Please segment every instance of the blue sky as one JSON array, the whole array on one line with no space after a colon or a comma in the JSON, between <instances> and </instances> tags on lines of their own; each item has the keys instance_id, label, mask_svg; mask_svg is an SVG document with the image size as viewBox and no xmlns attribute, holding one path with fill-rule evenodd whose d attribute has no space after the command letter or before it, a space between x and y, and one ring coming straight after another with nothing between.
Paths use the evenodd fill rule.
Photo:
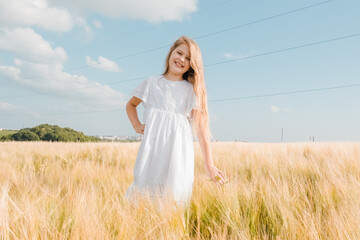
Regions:
<instances>
[{"instance_id":1,"label":"blue sky","mask_svg":"<svg viewBox=\"0 0 360 240\"><path fill-rule=\"evenodd\" d=\"M75 129L89 135L135 135L124 109L132 91L146 76L162 74L164 61L170 45L180 36L186 35L196 40L202 51L208 95L211 130L216 140L223 141L280 142L282 128L284 141L308 141L311 136L317 141L360 141L360 93L360 17L358 13L360 2L355 0L345 1L251 1L221 0L147 1L143 0L125 1L108 0L104 1L36 0L0 0L0 128L17 129L47 123ZM138 109L142 121L142 105Z\"/></svg>"}]
</instances>

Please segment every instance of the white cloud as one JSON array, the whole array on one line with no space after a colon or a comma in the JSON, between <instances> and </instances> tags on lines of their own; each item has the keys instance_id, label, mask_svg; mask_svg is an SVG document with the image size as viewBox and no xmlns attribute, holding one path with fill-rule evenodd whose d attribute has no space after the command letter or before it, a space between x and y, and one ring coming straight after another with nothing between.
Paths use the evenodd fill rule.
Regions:
<instances>
[{"instance_id":1,"label":"white cloud","mask_svg":"<svg viewBox=\"0 0 360 240\"><path fill-rule=\"evenodd\" d=\"M279 108L275 106L271 106L270 108L272 112L279 112Z\"/></svg>"},{"instance_id":2,"label":"white cloud","mask_svg":"<svg viewBox=\"0 0 360 240\"><path fill-rule=\"evenodd\" d=\"M67 54L63 49L58 47L54 48L31 28L16 28L11 30L7 29L0 30L0 49L11 51L20 57L14 59L14 66L0 65L0 73L21 87L36 92L55 92L49 95L64 98L69 101L73 101L90 109L108 106L114 106L118 107L124 104L125 96L107 86L88 80L85 76L72 74L67 73L63 71L63 65L67 58ZM105 63L106 58L99 58L99 66L113 70L117 70L115 66L110 63ZM69 89L78 89L75 91L65 91Z\"/></svg>"},{"instance_id":3,"label":"white cloud","mask_svg":"<svg viewBox=\"0 0 360 240\"><path fill-rule=\"evenodd\" d=\"M165 21L182 20L192 12L197 10L196 5L199 0L186 0L178 1L156 0L152 1L142 0L106 0L102 1L94 0L76 0L78 1L69 0L0 0L0 29L9 29L17 27L29 27L36 26L47 30L59 32L66 32L72 29L75 25L81 28L78 34L86 41L91 40L94 35L93 30L84 18L89 13L95 13L114 18L121 18L140 19L152 22L161 22ZM96 20L91 23L96 28L102 28L102 23Z\"/></svg>"},{"instance_id":4,"label":"white cloud","mask_svg":"<svg viewBox=\"0 0 360 240\"><path fill-rule=\"evenodd\" d=\"M100 56L98 58L98 62L95 61L90 58L92 57L86 56L86 61L88 65L93 67L107 71L115 72L119 72L121 71L118 65L114 62L104 57Z\"/></svg>"},{"instance_id":5,"label":"white cloud","mask_svg":"<svg viewBox=\"0 0 360 240\"><path fill-rule=\"evenodd\" d=\"M0 0L0 29L3 28L9 29L19 27L29 27L36 26L50 31L61 32L66 32L72 29L76 25L81 28L80 35L87 41L93 38L93 32L91 28L84 19L80 16L70 12L65 6L61 7L48 6L55 1L43 0Z\"/></svg>"},{"instance_id":6,"label":"white cloud","mask_svg":"<svg viewBox=\"0 0 360 240\"><path fill-rule=\"evenodd\" d=\"M229 53L224 53L225 58L234 58L233 54Z\"/></svg>"},{"instance_id":7,"label":"white cloud","mask_svg":"<svg viewBox=\"0 0 360 240\"><path fill-rule=\"evenodd\" d=\"M80 35L82 39L86 41L90 41L94 36L94 32L93 31L86 21L86 20L82 19L84 18L79 17L75 17L75 21L76 25L80 26L82 29L82 30L79 35Z\"/></svg>"},{"instance_id":8,"label":"white cloud","mask_svg":"<svg viewBox=\"0 0 360 240\"><path fill-rule=\"evenodd\" d=\"M14 105L10 103L6 102L0 102L0 111L6 111L12 113L9 115L17 114L13 116L31 115L37 117L41 116L38 113L31 110L25 107L21 106ZM8 114L7 116L9 116Z\"/></svg>"},{"instance_id":9,"label":"white cloud","mask_svg":"<svg viewBox=\"0 0 360 240\"><path fill-rule=\"evenodd\" d=\"M0 110L4 110L7 111L16 109L17 108L13 105L9 103L5 102L0 102Z\"/></svg>"},{"instance_id":10,"label":"white cloud","mask_svg":"<svg viewBox=\"0 0 360 240\"><path fill-rule=\"evenodd\" d=\"M72 17L70 13L67 9L63 8L53 7L48 6L47 0L0 0L0 27L29 26L37 26L48 30L60 32L68 31L72 28L74 23Z\"/></svg>"},{"instance_id":11,"label":"white cloud","mask_svg":"<svg viewBox=\"0 0 360 240\"><path fill-rule=\"evenodd\" d=\"M279 107L273 105L273 106L270 107L270 110L273 112L280 112L281 110L280 109ZM282 110L284 112L291 112L292 110L293 109L285 108Z\"/></svg>"},{"instance_id":12,"label":"white cloud","mask_svg":"<svg viewBox=\"0 0 360 240\"><path fill-rule=\"evenodd\" d=\"M181 21L189 14L197 10L196 3L197 5L198 0L184 0L180 1L158 0L149 1L147 0L105 0L101 1L95 0L55 0L59 4L65 5L78 12L94 12L112 18L119 18L142 19L150 22L177 21Z\"/></svg>"},{"instance_id":13,"label":"white cloud","mask_svg":"<svg viewBox=\"0 0 360 240\"><path fill-rule=\"evenodd\" d=\"M245 57L245 55L237 55L230 53L224 53L225 58L230 59L236 59Z\"/></svg>"},{"instance_id":14,"label":"white cloud","mask_svg":"<svg viewBox=\"0 0 360 240\"><path fill-rule=\"evenodd\" d=\"M28 28L0 29L0 49L9 51L15 53L25 59L34 61L39 62L51 62L58 61L63 62L67 60L67 55L63 48L57 47L53 49L51 45L32 29L27 27Z\"/></svg>"},{"instance_id":15,"label":"white cloud","mask_svg":"<svg viewBox=\"0 0 360 240\"><path fill-rule=\"evenodd\" d=\"M10 66L0 66L0 73L2 73L7 76L11 78L12 79L18 80L19 78L20 70L14 67Z\"/></svg>"},{"instance_id":16,"label":"white cloud","mask_svg":"<svg viewBox=\"0 0 360 240\"><path fill-rule=\"evenodd\" d=\"M0 74L2 73L10 78L18 85L24 88L41 93L48 92L48 95L64 98L69 101L83 106L88 109L96 109L110 107L119 107L125 105L125 95L122 94L112 89L107 85L103 85L93 81L88 80L85 76L66 73L62 71L63 65L60 63L49 64L41 63L35 63L17 59L15 61L15 67L7 66L0 66ZM34 78L25 78L28 76L38 76ZM9 72L16 72L17 74L10 75ZM72 91L66 91L70 89L77 89Z\"/></svg>"},{"instance_id":17,"label":"white cloud","mask_svg":"<svg viewBox=\"0 0 360 240\"><path fill-rule=\"evenodd\" d=\"M212 121L217 121L218 120L218 116L212 113L209 114L209 119Z\"/></svg>"},{"instance_id":18,"label":"white cloud","mask_svg":"<svg viewBox=\"0 0 360 240\"><path fill-rule=\"evenodd\" d=\"M103 27L101 22L100 22L96 20L94 20L93 23L94 26L99 29Z\"/></svg>"}]
</instances>

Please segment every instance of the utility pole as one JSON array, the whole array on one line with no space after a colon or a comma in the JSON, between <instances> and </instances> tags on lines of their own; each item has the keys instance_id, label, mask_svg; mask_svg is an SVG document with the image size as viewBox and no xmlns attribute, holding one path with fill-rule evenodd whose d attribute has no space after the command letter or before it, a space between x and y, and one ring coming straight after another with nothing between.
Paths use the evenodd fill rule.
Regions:
<instances>
[{"instance_id":1,"label":"utility pole","mask_svg":"<svg viewBox=\"0 0 360 240\"><path fill-rule=\"evenodd\" d=\"M283 127L281 130L281 142L283 142Z\"/></svg>"}]
</instances>

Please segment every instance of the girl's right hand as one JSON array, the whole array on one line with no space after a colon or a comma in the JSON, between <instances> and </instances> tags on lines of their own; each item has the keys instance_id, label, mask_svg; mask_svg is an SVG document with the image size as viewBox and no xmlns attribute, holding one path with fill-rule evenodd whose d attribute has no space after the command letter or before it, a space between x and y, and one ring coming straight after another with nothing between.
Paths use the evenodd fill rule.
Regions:
<instances>
[{"instance_id":1,"label":"girl's right hand","mask_svg":"<svg viewBox=\"0 0 360 240\"><path fill-rule=\"evenodd\" d=\"M226 184L229 181L224 173L214 165L213 164L209 165L205 164L205 168L207 176L208 176L208 180L213 181L217 184L220 185Z\"/></svg>"},{"instance_id":2,"label":"girl's right hand","mask_svg":"<svg viewBox=\"0 0 360 240\"><path fill-rule=\"evenodd\" d=\"M144 134L145 124L140 124L134 127L134 128L136 132L143 135Z\"/></svg>"}]
</instances>

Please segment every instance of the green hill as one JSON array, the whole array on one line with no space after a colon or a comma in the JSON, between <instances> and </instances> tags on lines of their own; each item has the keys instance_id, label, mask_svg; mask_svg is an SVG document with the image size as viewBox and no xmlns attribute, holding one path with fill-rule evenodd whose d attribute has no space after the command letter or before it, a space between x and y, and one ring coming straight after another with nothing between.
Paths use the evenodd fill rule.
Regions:
<instances>
[{"instance_id":1,"label":"green hill","mask_svg":"<svg viewBox=\"0 0 360 240\"><path fill-rule=\"evenodd\" d=\"M62 142L91 142L100 141L98 138L90 136L86 136L84 133L76 131L70 128L62 128L56 125L42 124L32 128L25 128L20 130L16 132L15 131L11 132L7 131L9 133L0 136L0 141L41 141Z\"/></svg>"},{"instance_id":2,"label":"green hill","mask_svg":"<svg viewBox=\"0 0 360 240\"><path fill-rule=\"evenodd\" d=\"M13 134L17 132L18 131L12 130L1 130L0 133L0 138L4 136Z\"/></svg>"}]
</instances>

